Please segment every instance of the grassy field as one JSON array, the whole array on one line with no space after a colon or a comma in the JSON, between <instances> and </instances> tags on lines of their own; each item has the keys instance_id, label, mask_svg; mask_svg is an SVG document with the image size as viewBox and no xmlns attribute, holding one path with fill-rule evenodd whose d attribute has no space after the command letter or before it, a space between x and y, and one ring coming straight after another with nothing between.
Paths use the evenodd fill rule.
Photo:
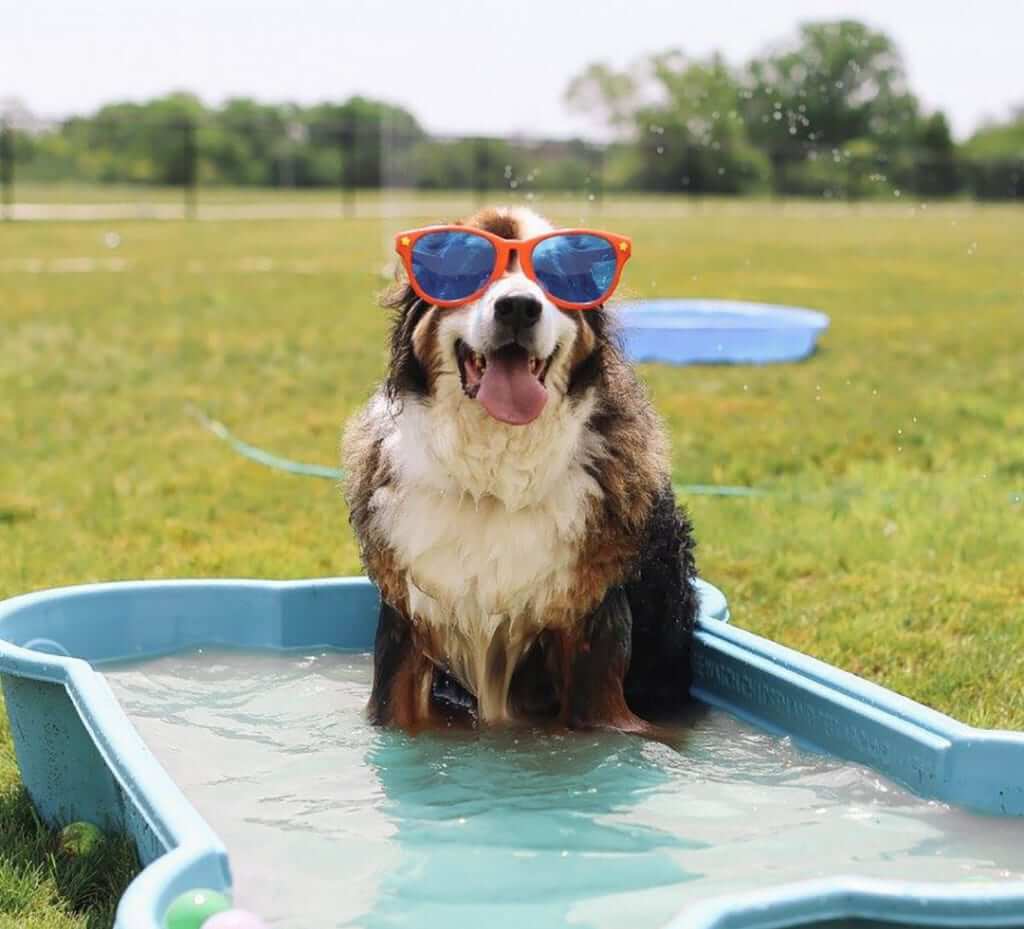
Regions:
<instances>
[{"instance_id":1,"label":"grassy field","mask_svg":"<svg viewBox=\"0 0 1024 929\"><path fill-rule=\"evenodd\" d=\"M613 203L586 221L633 235L636 255L627 272L625 296L717 296L819 307L833 317L819 353L802 365L642 369L671 431L676 482L750 484L773 492L755 499L696 498L687 501L697 526L701 572L728 593L736 623L832 662L974 724L1024 729L1024 261L1024 210L966 205L867 207L723 203L676 209L674 217ZM0 597L60 584L113 579L194 576L300 577L358 572L359 564L341 496L331 482L279 474L237 457L184 412L195 403L251 442L299 460L335 464L340 426L384 372L386 315L374 305L394 229L439 215L422 216L270 223L31 223L0 226L0 449ZM110 912L68 891L20 792L8 737L0 727L0 928L102 925ZM579 222L579 206L563 203L552 211L558 222Z\"/></svg>"}]
</instances>

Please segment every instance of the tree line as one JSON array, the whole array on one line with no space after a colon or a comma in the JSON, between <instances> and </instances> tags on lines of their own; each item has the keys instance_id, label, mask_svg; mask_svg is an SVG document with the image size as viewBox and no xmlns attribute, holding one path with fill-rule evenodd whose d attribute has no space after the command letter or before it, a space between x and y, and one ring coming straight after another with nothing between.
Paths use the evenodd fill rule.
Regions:
<instances>
[{"instance_id":1,"label":"tree line","mask_svg":"<svg viewBox=\"0 0 1024 929\"><path fill-rule=\"evenodd\" d=\"M600 145L581 139L541 142L509 139L441 138L427 134L413 114L399 106L362 97L311 106L263 103L243 97L210 108L194 95L179 93L146 102L113 104L42 131L14 131L14 159L19 179L177 185L193 183L243 186L354 187L406 186L429 189L494 188L684 192L696 194L778 194L846 198L910 195L933 197L967 194L986 199L1024 198L1024 109L957 144L942 111L927 112L909 86L900 51L889 36L854 20L802 24L794 35L740 66L731 66L720 54L695 59L674 48L653 54L622 70L597 62L572 79L564 95L569 107L592 118L613 141Z\"/></svg>"}]
</instances>

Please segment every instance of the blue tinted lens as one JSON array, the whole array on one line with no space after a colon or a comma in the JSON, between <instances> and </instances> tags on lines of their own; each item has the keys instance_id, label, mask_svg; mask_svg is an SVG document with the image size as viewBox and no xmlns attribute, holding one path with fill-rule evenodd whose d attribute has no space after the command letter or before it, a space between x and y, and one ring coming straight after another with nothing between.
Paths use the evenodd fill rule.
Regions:
<instances>
[{"instance_id":1,"label":"blue tinted lens","mask_svg":"<svg viewBox=\"0 0 1024 929\"><path fill-rule=\"evenodd\" d=\"M532 260L534 271L538 279L551 296L572 303L588 303L606 297L614 279L617 263L616 252L611 243L601 237L584 234L565 234L551 237L540 242L533 251Z\"/></svg>"},{"instance_id":2,"label":"blue tinted lens","mask_svg":"<svg viewBox=\"0 0 1024 929\"><path fill-rule=\"evenodd\" d=\"M412 263L413 275L421 290L433 299L447 301L460 300L472 295L484 285L494 269L496 254L494 246L482 236L467 232L443 231L424 235L417 240L412 250Z\"/></svg>"}]
</instances>

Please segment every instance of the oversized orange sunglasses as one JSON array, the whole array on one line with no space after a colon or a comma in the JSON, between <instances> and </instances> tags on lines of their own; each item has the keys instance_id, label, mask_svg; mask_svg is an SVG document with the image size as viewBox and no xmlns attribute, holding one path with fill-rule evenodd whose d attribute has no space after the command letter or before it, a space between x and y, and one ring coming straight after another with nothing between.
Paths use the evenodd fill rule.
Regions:
<instances>
[{"instance_id":1,"label":"oversized orange sunglasses","mask_svg":"<svg viewBox=\"0 0 1024 929\"><path fill-rule=\"evenodd\" d=\"M556 230L526 240L506 239L486 231L458 225L438 225L399 233L396 238L396 249L404 264L411 287L420 298L439 307L450 308L464 305L476 299L507 270L511 253L516 252L523 273L538 284L555 305L563 309L584 310L602 305L616 289L625 264L633 250L629 237L601 231L577 228Z\"/></svg>"}]
</instances>

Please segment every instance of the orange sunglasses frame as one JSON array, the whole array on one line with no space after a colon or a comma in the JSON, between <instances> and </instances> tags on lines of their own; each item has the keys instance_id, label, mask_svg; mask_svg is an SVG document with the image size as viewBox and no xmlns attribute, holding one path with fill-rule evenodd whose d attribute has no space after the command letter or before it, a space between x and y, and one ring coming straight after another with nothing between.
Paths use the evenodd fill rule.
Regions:
<instances>
[{"instance_id":1,"label":"orange sunglasses frame","mask_svg":"<svg viewBox=\"0 0 1024 929\"><path fill-rule=\"evenodd\" d=\"M516 252L522 272L541 287L547 297L558 307L569 310L585 310L597 307L607 301L618 285L625 264L632 253L632 243L629 237L597 230L583 228L559 229L526 240L506 239L484 230L458 225L436 225L403 232L396 236L395 247L404 265L409 283L416 294L426 302L441 308L452 308L464 305L476 299L507 270L511 252ZM456 300L438 300L425 293L419 286L412 269L412 253L417 240L427 234L447 231L472 233L486 239L495 247L496 253L494 268L489 278L472 295ZM599 299L583 303L576 303L560 299L550 294L535 273L532 262L532 253L537 244L553 236L584 234L602 238L614 247L617 260L614 278L606 291Z\"/></svg>"}]
</instances>

